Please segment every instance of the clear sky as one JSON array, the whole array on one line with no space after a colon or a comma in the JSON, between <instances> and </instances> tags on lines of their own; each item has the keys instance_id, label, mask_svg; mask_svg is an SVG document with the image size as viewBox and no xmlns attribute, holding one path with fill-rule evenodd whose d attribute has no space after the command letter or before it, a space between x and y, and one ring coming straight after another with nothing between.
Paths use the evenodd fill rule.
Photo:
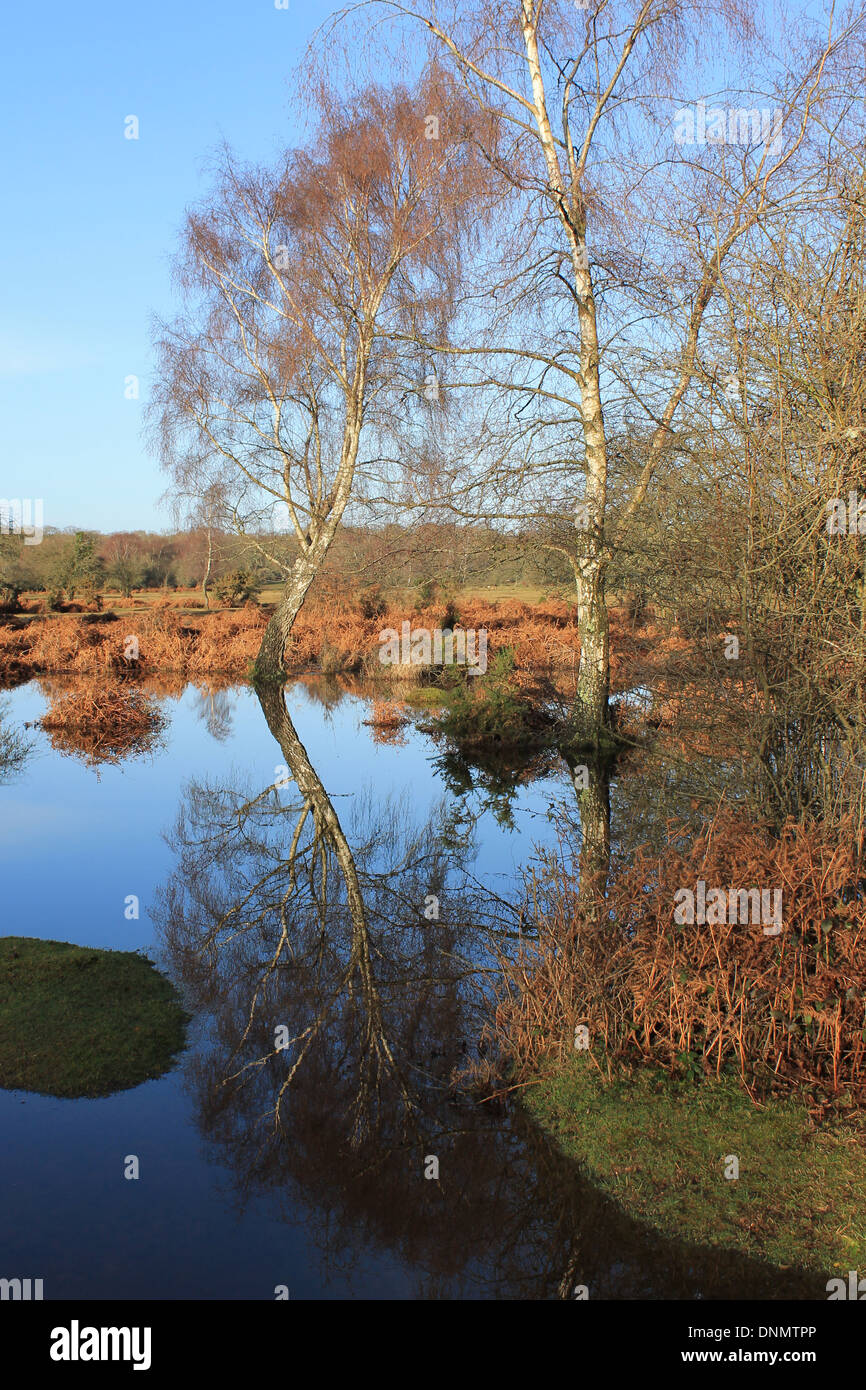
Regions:
<instances>
[{"instance_id":1,"label":"clear sky","mask_svg":"<svg viewBox=\"0 0 866 1390\"><path fill-rule=\"evenodd\" d=\"M301 134L291 104L291 75L313 31L337 5L324 0L289 0L289 9L277 9L273 0L145 0L133 6L101 0L45 5L17 2L7 8L3 28L0 159L4 212L0 222L1 303L0 323L0 497L43 499L46 525L116 529L169 528L170 514L156 505L167 480L143 445L140 420L152 370L151 315L171 315L178 305L170 283L170 265L186 207L208 189L207 157L225 138L244 158L267 159ZM140 400L125 399L125 380L132 374L141 378ZM129 114L139 117L139 140L124 138L124 121Z\"/></svg>"},{"instance_id":2,"label":"clear sky","mask_svg":"<svg viewBox=\"0 0 866 1390\"><path fill-rule=\"evenodd\" d=\"M266 160L301 137L290 78L313 32L341 0L288 0L288 9L276 8L275 0L145 0L133 6L94 0L49 4L12 0L4 22L0 75L0 173L5 215L0 220L0 261L3 269L0 335L0 498L43 498L45 524L110 529L168 528L171 514L157 505L167 480L144 447L140 424L152 369L152 315L171 316L178 306L170 281L170 266L186 207L208 190L207 158L224 139L244 158ZM828 0L797 0L799 13L824 10ZM139 120L139 140L123 137L128 115ZM125 398L127 377L139 377L140 399ZM768 16L781 0L764 0Z\"/></svg>"}]
</instances>

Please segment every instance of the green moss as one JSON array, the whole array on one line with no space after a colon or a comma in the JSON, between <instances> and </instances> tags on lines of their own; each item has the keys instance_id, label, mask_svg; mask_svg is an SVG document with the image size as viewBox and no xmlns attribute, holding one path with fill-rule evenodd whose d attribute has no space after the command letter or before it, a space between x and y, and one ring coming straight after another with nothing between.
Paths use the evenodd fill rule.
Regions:
<instances>
[{"instance_id":1,"label":"green moss","mask_svg":"<svg viewBox=\"0 0 866 1390\"><path fill-rule=\"evenodd\" d=\"M435 685L420 685L408 687L405 692L401 691L400 697L403 703L412 708L428 709L433 708L446 708L452 698L452 692Z\"/></svg>"},{"instance_id":2,"label":"green moss","mask_svg":"<svg viewBox=\"0 0 866 1390\"><path fill-rule=\"evenodd\" d=\"M187 1018L171 984L145 957L135 952L104 951L62 942L20 937L0 937L0 1088L18 1088L61 1097L103 1096L130 1088L164 1073L184 1046Z\"/></svg>"},{"instance_id":3,"label":"green moss","mask_svg":"<svg viewBox=\"0 0 866 1390\"><path fill-rule=\"evenodd\" d=\"M734 1080L677 1083L661 1073L644 1070L609 1081L603 1078L589 1054L578 1054L562 1068L552 1069L523 1094L530 1113L554 1137L563 1151L583 1165L591 1179L635 1218L678 1240L735 1250L784 1266L824 1269L829 1276L866 1265L866 1145L862 1126L835 1124L815 1129L805 1108L795 1101L777 1101L757 1108ZM725 1157L737 1155L740 1175L735 1181L725 1178Z\"/></svg>"}]
</instances>

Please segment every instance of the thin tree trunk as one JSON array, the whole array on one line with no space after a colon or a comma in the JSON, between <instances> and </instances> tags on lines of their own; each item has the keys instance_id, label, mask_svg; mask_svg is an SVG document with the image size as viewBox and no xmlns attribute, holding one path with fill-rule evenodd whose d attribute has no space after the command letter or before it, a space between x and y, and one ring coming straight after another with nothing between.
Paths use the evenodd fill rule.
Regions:
<instances>
[{"instance_id":1,"label":"thin tree trunk","mask_svg":"<svg viewBox=\"0 0 866 1390\"><path fill-rule=\"evenodd\" d=\"M209 599L208 588L212 565L212 532L209 525L208 533L207 565L202 583L203 597L206 609L209 609Z\"/></svg>"},{"instance_id":2,"label":"thin tree trunk","mask_svg":"<svg viewBox=\"0 0 866 1390\"><path fill-rule=\"evenodd\" d=\"M601 732L609 726L610 659L609 650L609 619L606 600L606 559L604 555L593 554L575 566L578 597L578 629L580 644L580 662L577 686L576 731L577 741L597 749Z\"/></svg>"},{"instance_id":3,"label":"thin tree trunk","mask_svg":"<svg viewBox=\"0 0 866 1390\"><path fill-rule=\"evenodd\" d=\"M580 533L575 571L577 582L578 625L581 643L577 714L581 740L597 746L599 734L609 723L609 634L604 585L608 561L605 544L605 523L608 465L600 379L600 357L596 306L586 244L586 214L577 170L572 170L570 187L565 183L549 118L537 42L537 13L523 0L523 30L539 135L548 175L550 193L567 239L576 293L580 350L579 388L584 439L585 473L584 504L587 516L575 522Z\"/></svg>"}]
</instances>

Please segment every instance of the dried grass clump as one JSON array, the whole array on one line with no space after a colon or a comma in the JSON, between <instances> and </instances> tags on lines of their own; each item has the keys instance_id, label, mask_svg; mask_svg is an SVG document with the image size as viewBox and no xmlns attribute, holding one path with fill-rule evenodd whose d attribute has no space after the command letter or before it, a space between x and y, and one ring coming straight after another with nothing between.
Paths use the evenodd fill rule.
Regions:
<instances>
[{"instance_id":1,"label":"dried grass clump","mask_svg":"<svg viewBox=\"0 0 866 1390\"><path fill-rule=\"evenodd\" d=\"M53 698L48 712L38 723L48 732L53 747L63 753L81 757L90 764L117 763L129 756L145 754L153 750L165 726L165 718L154 703L135 685L116 685L110 688L95 683L89 686L81 686Z\"/></svg>"},{"instance_id":2,"label":"dried grass clump","mask_svg":"<svg viewBox=\"0 0 866 1390\"><path fill-rule=\"evenodd\" d=\"M492 1028L501 1052L516 1061L518 1073L529 1074L543 1055L573 1050L575 1026L586 1024L596 1059L649 1062L674 1072L696 1075L734 1072L755 1097L797 1086L820 1108L827 1103L866 1101L866 884L863 877L862 849L852 825L788 824L779 836L726 807L699 837L686 844L682 828L670 826L669 844L661 854L641 848L628 866L615 871L608 895L598 906L597 926L579 909L577 860L564 851L549 861L531 882L525 910L537 928L537 940L523 940L516 958L499 960L503 973ZM695 888L699 879L709 887L782 889L783 929L779 936L765 936L761 924L678 924L674 918L677 890Z\"/></svg>"}]
</instances>

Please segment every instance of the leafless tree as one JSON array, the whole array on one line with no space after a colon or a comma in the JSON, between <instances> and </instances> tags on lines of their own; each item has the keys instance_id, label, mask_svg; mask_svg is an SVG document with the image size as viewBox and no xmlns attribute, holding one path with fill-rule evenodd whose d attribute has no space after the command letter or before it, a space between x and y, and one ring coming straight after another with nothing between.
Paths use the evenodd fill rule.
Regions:
<instances>
[{"instance_id":1,"label":"leafless tree","mask_svg":"<svg viewBox=\"0 0 866 1390\"><path fill-rule=\"evenodd\" d=\"M780 199L794 200L799 186L795 161L815 113L825 64L856 33L856 20L841 35L790 30L791 57L775 64L769 44L761 48L751 4L685 4L678 0L593 0L579 8L564 0L478 0L442 4L375 0L350 12L392 16L403 53L419 31L501 136L487 159L512 186L514 208L500 226L506 270L498 276L499 311L489 315L482 342L428 346L481 359L480 380L515 396L558 409L559 444L551 449L536 417L518 434L513 415L483 447L477 434L474 457L495 497L535 479L530 513L540 521L570 498L571 514L548 539L566 554L576 576L581 648L578 696L590 742L607 722L609 649L606 584L622 531L642 506L662 465L674 456L673 423L693 383L705 314L720 291L724 264L732 249ZM700 51L707 60L708 25L745 49L754 43L769 84L770 126L743 124L740 106L723 108L738 123L732 137L675 144L674 105ZM650 427L645 455L624 506L611 513L611 408L624 335L651 348L649 373L637 381L619 382ZM376 44L382 45L382 24L371 25ZM557 297L565 307L559 315L550 308ZM613 428L622 429L623 401Z\"/></svg>"},{"instance_id":2,"label":"leafless tree","mask_svg":"<svg viewBox=\"0 0 866 1390\"><path fill-rule=\"evenodd\" d=\"M321 85L313 94L318 128L310 147L289 151L274 168L242 168L227 150L220 159L217 191L188 218L177 270L188 311L170 326L163 325L158 345L159 372L151 418L156 445L179 493L223 499L222 517L285 576L285 590L264 635L256 669L261 676L279 676L290 630L354 494L363 429L385 406L395 378L393 329L411 325L444 334L459 269L464 214L470 208L475 229L485 179L477 135L479 117L464 101L451 80L432 65L414 86L337 92ZM449 117L431 130L426 114L448 108ZM284 529L292 540L288 556L277 534Z\"/></svg>"}]
</instances>

